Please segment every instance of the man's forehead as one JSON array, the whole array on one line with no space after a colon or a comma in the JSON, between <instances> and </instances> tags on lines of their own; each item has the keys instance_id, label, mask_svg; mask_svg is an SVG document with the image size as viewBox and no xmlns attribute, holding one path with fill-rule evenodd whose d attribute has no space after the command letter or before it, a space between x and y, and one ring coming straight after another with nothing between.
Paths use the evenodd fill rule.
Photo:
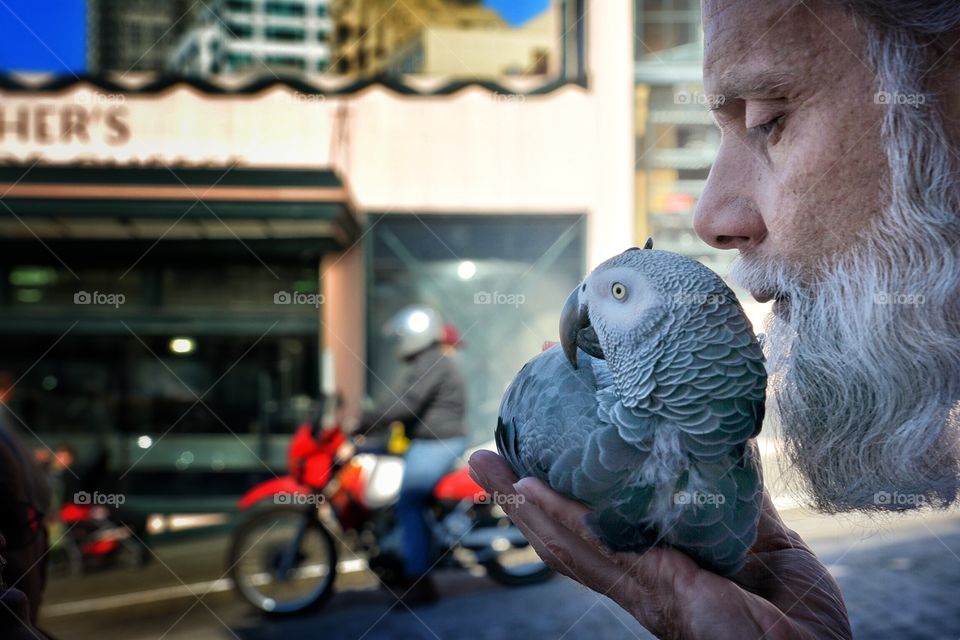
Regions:
<instances>
[{"instance_id":1,"label":"man's forehead","mask_svg":"<svg viewBox=\"0 0 960 640\"><path fill-rule=\"evenodd\" d=\"M793 75L792 70L804 67L803 62L836 46L846 46L826 24L826 20L837 20L836 6L826 2L786 0L703 0L704 56L704 77L707 84L744 85L757 84L763 86L787 80Z\"/></svg>"}]
</instances>

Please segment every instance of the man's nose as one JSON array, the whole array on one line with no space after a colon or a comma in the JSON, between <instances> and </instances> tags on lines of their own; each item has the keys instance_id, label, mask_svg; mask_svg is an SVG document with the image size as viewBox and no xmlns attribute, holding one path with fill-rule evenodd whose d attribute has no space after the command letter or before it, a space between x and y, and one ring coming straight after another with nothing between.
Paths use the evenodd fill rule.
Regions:
<instances>
[{"instance_id":1,"label":"man's nose","mask_svg":"<svg viewBox=\"0 0 960 640\"><path fill-rule=\"evenodd\" d=\"M743 170L726 172L721 154L711 171L704 189L695 209L693 225L696 233L704 242L718 249L736 249L742 251L761 243L767 234L766 226L747 185L753 182L752 176L747 176Z\"/></svg>"}]
</instances>

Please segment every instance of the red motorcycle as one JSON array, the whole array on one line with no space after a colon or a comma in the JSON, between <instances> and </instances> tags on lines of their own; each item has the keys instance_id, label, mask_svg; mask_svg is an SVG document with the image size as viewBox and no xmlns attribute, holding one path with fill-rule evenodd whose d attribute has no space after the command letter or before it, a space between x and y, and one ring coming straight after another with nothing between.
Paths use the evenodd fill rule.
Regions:
<instances>
[{"instance_id":1,"label":"red motorcycle","mask_svg":"<svg viewBox=\"0 0 960 640\"><path fill-rule=\"evenodd\" d=\"M395 514L392 507L398 497L403 473L403 458L380 450L358 450L347 460L338 460L337 452L349 439L338 427L319 431L306 424L293 436L288 455L289 475L264 482L247 492L239 501L239 508L251 512L235 532L227 564L237 593L265 614L293 614L322 606L332 594L337 571L347 565L366 564L386 586L396 582L402 562ZM434 567L481 568L498 583L511 586L531 584L548 579L553 572L542 562L496 501L470 478L463 460L436 484L425 515L432 531ZM338 558L343 551L353 558L338 566Z\"/></svg>"},{"instance_id":2,"label":"red motorcycle","mask_svg":"<svg viewBox=\"0 0 960 640\"><path fill-rule=\"evenodd\" d=\"M117 563L132 566L143 566L149 557L146 549L132 533L129 527L114 520L108 506L68 502L59 509L59 519L66 531L59 537L51 562L51 571L63 572L76 576Z\"/></svg>"}]
</instances>

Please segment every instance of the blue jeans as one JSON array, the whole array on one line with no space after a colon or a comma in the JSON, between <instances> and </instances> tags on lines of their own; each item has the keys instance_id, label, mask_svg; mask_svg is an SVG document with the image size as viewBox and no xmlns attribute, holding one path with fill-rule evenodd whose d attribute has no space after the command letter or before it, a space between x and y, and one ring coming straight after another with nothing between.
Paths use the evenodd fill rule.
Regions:
<instances>
[{"instance_id":1,"label":"blue jeans","mask_svg":"<svg viewBox=\"0 0 960 640\"><path fill-rule=\"evenodd\" d=\"M451 438L440 440L414 440L405 455L405 469L396 510L401 533L404 556L404 569L408 577L417 577L425 573L429 567L431 542L431 532L424 516L424 511L434 487L466 448L466 438Z\"/></svg>"}]
</instances>

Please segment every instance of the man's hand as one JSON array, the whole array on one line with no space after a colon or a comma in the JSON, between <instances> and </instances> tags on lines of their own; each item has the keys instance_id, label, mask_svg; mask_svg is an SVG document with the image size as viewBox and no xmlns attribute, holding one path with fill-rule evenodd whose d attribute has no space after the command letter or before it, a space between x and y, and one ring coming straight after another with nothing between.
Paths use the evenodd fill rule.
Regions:
<instances>
[{"instance_id":1,"label":"man's hand","mask_svg":"<svg viewBox=\"0 0 960 640\"><path fill-rule=\"evenodd\" d=\"M504 509L549 566L617 602L656 636L667 639L824 638L851 638L851 633L841 593L833 578L797 534L786 528L765 492L757 539L741 572L728 579L700 568L691 558L672 548L658 547L642 553L614 553L594 535L583 519L590 510L581 503L565 498L534 478L517 479L505 461L493 452L479 450L470 457L471 476L490 493L522 495L524 500L503 500Z\"/></svg>"}]
</instances>

